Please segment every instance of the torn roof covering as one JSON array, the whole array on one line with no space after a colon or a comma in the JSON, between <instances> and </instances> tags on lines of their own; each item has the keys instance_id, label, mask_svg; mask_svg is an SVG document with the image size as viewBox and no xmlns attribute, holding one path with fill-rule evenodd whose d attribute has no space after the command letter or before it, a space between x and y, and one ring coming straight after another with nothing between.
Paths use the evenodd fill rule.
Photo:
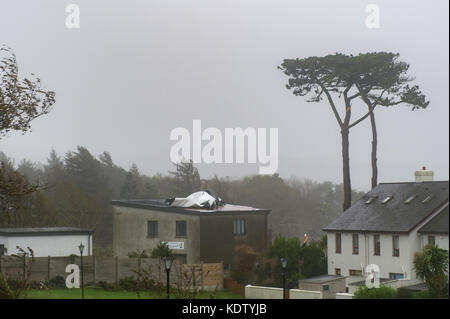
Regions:
<instances>
[{"instance_id":1,"label":"torn roof covering","mask_svg":"<svg viewBox=\"0 0 450 319\"><path fill-rule=\"evenodd\" d=\"M192 194L185 198L170 198L165 200L151 199L125 200L111 200L112 205L117 206L131 207L169 212L184 213L194 214L201 213L251 213L262 213L266 214L270 213L270 209L264 209L247 206L228 204L224 203L220 198L213 197L209 191L201 191Z\"/></svg>"},{"instance_id":2,"label":"torn roof covering","mask_svg":"<svg viewBox=\"0 0 450 319\"><path fill-rule=\"evenodd\" d=\"M209 191L199 191L192 194L185 198L172 198L165 201L169 204L169 206L175 207L194 208L202 208L213 209L217 207L223 206L225 204L218 196L217 198L213 197Z\"/></svg>"}]
</instances>

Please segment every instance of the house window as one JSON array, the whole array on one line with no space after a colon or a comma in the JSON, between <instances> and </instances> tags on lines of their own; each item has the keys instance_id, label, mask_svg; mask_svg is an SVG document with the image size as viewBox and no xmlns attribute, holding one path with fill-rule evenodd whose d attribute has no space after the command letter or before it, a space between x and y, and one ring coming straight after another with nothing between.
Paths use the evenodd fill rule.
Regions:
<instances>
[{"instance_id":1,"label":"house window","mask_svg":"<svg viewBox=\"0 0 450 319\"><path fill-rule=\"evenodd\" d=\"M176 237L186 237L187 235L187 228L186 221L176 221Z\"/></svg>"},{"instance_id":2,"label":"house window","mask_svg":"<svg viewBox=\"0 0 450 319\"><path fill-rule=\"evenodd\" d=\"M4 256L5 254L5 246L2 244L0 244L0 256Z\"/></svg>"},{"instance_id":3,"label":"house window","mask_svg":"<svg viewBox=\"0 0 450 319\"><path fill-rule=\"evenodd\" d=\"M335 236L335 252L337 253L341 253L341 233L336 233Z\"/></svg>"},{"instance_id":4,"label":"house window","mask_svg":"<svg viewBox=\"0 0 450 319\"><path fill-rule=\"evenodd\" d=\"M341 269L339 268L335 268L335 275L341 275Z\"/></svg>"},{"instance_id":5,"label":"house window","mask_svg":"<svg viewBox=\"0 0 450 319\"><path fill-rule=\"evenodd\" d=\"M352 240L353 254L359 254L359 235L357 234L353 234L352 236Z\"/></svg>"},{"instance_id":6,"label":"house window","mask_svg":"<svg viewBox=\"0 0 450 319\"><path fill-rule=\"evenodd\" d=\"M402 273L389 273L389 279L391 280L395 280L404 279L404 274Z\"/></svg>"},{"instance_id":7,"label":"house window","mask_svg":"<svg viewBox=\"0 0 450 319\"><path fill-rule=\"evenodd\" d=\"M147 233L147 237L153 238L158 237L158 221L148 221Z\"/></svg>"},{"instance_id":8,"label":"house window","mask_svg":"<svg viewBox=\"0 0 450 319\"><path fill-rule=\"evenodd\" d=\"M352 276L362 276L362 270L354 270L350 269L349 271L349 275Z\"/></svg>"},{"instance_id":9,"label":"house window","mask_svg":"<svg viewBox=\"0 0 450 319\"><path fill-rule=\"evenodd\" d=\"M435 236L428 236L428 244L431 245L435 246Z\"/></svg>"},{"instance_id":10,"label":"house window","mask_svg":"<svg viewBox=\"0 0 450 319\"><path fill-rule=\"evenodd\" d=\"M374 244L374 256L380 256L381 250L380 239L380 235L375 235L373 236Z\"/></svg>"},{"instance_id":11,"label":"house window","mask_svg":"<svg viewBox=\"0 0 450 319\"><path fill-rule=\"evenodd\" d=\"M397 235L393 235L392 237L393 251L393 255L394 257L398 257L400 256L399 241L399 236Z\"/></svg>"},{"instance_id":12,"label":"house window","mask_svg":"<svg viewBox=\"0 0 450 319\"><path fill-rule=\"evenodd\" d=\"M245 235L246 233L246 225L245 220L241 219L237 220L234 220L233 225L233 231L234 235Z\"/></svg>"}]
</instances>

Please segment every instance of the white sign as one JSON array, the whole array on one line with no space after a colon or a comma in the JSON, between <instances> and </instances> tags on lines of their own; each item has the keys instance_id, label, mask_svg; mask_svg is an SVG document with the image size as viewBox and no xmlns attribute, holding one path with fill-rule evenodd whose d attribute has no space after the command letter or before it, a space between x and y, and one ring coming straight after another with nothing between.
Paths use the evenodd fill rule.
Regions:
<instances>
[{"instance_id":1,"label":"white sign","mask_svg":"<svg viewBox=\"0 0 450 319\"><path fill-rule=\"evenodd\" d=\"M169 249L184 249L184 242L172 242L168 241L170 242L166 242L168 246Z\"/></svg>"}]
</instances>

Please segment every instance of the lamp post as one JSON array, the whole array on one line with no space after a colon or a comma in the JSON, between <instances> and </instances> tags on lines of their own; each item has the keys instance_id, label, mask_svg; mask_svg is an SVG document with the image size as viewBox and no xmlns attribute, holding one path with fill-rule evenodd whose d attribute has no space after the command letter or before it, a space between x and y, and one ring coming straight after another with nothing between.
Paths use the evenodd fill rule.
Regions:
<instances>
[{"instance_id":1,"label":"lamp post","mask_svg":"<svg viewBox=\"0 0 450 319\"><path fill-rule=\"evenodd\" d=\"M79 246L78 246L80 253L80 257L81 257L80 261L81 267L81 283L82 295L82 299L84 299L84 279L83 262L83 254L84 246L81 242Z\"/></svg>"},{"instance_id":2,"label":"lamp post","mask_svg":"<svg viewBox=\"0 0 450 319\"><path fill-rule=\"evenodd\" d=\"M163 257L162 259L163 261L167 276L167 282L166 287L167 295L167 299L170 299L170 271L172 266L173 260L173 258L171 257Z\"/></svg>"},{"instance_id":3,"label":"lamp post","mask_svg":"<svg viewBox=\"0 0 450 319\"><path fill-rule=\"evenodd\" d=\"M282 272L283 290L283 299L286 299L286 270L287 262L286 258L282 257L280 260L282 268Z\"/></svg>"}]
</instances>

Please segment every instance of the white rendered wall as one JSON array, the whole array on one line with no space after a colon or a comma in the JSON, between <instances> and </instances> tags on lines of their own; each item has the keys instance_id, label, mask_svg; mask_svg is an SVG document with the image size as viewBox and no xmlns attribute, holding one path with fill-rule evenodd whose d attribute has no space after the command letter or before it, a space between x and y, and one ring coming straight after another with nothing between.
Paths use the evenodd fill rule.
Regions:
<instances>
[{"instance_id":1,"label":"white rendered wall","mask_svg":"<svg viewBox=\"0 0 450 319\"><path fill-rule=\"evenodd\" d=\"M283 299L283 289L281 288L266 287L256 286L247 285L246 287L245 285L245 298L248 299Z\"/></svg>"},{"instance_id":2,"label":"white rendered wall","mask_svg":"<svg viewBox=\"0 0 450 319\"><path fill-rule=\"evenodd\" d=\"M369 264L377 264L380 268L380 277L385 278L389 278L389 273L406 273L406 279L411 280L413 283L417 281L413 268L413 258L415 253L421 250L426 243L427 237L418 233L417 231L444 208L449 204L443 206L407 234L383 233L379 233L381 251L380 256L374 256L374 248L373 235L378 233L359 233L359 255L353 255L352 250L352 232L341 232L341 253L336 255L335 248L335 232L327 232L328 274L335 275L335 268L341 268L341 276L349 276L349 270L363 270ZM392 256L392 235L399 235L399 240L400 256L396 257ZM440 236L436 235L436 242L440 247L448 250L448 235L444 236ZM346 280L347 283L364 280L364 270L362 277L348 277Z\"/></svg>"},{"instance_id":3,"label":"white rendered wall","mask_svg":"<svg viewBox=\"0 0 450 319\"><path fill-rule=\"evenodd\" d=\"M15 254L19 251L15 248L18 246L26 250L26 247L30 247L34 252L34 257L55 256L68 256L72 254L78 255L80 254L78 246L82 243L85 246L83 254L85 256L92 255L92 235L85 234L81 235L51 235L29 236L11 236L7 238L7 245L4 246L7 248L7 255Z\"/></svg>"}]
</instances>

